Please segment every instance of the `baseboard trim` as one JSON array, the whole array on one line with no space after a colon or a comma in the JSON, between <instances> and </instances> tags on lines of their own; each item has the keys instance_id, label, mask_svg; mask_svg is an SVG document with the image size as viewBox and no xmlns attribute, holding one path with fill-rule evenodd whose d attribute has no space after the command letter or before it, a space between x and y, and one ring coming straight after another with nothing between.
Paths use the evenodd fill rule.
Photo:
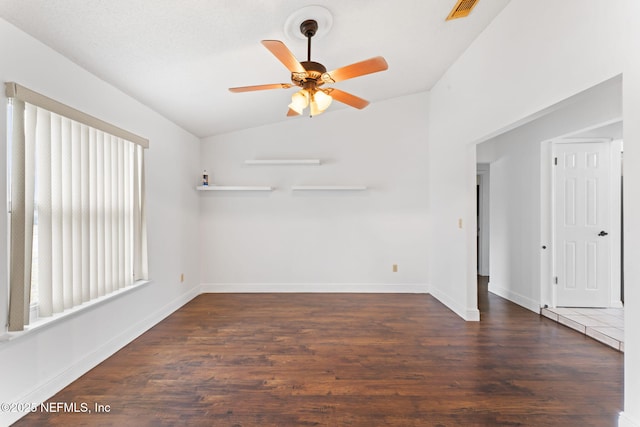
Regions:
<instances>
[{"instance_id":1,"label":"baseboard trim","mask_svg":"<svg viewBox=\"0 0 640 427\"><path fill-rule=\"evenodd\" d=\"M432 288L430 294L436 298L440 302L460 317L466 321L480 321L480 312L477 308L471 309L456 304L456 300L438 289Z\"/></svg>"},{"instance_id":2,"label":"baseboard trim","mask_svg":"<svg viewBox=\"0 0 640 427\"><path fill-rule=\"evenodd\" d=\"M388 283L206 283L201 285L201 293L408 293L425 294L429 293L429 285L422 283L404 283L400 284Z\"/></svg>"},{"instance_id":3,"label":"baseboard trim","mask_svg":"<svg viewBox=\"0 0 640 427\"><path fill-rule=\"evenodd\" d=\"M40 404L50 398L84 374L111 356L195 297L200 293L200 288L196 286L129 328L102 345L94 351L54 376L46 380L28 393L15 399L13 403L18 404L29 402ZM0 412L0 425L10 425L24 416L28 412Z\"/></svg>"},{"instance_id":4,"label":"baseboard trim","mask_svg":"<svg viewBox=\"0 0 640 427\"><path fill-rule=\"evenodd\" d=\"M534 312L538 314L540 313L540 303L522 295L500 286L494 283L490 282L488 285L489 292L506 299L529 310Z\"/></svg>"},{"instance_id":5,"label":"baseboard trim","mask_svg":"<svg viewBox=\"0 0 640 427\"><path fill-rule=\"evenodd\" d=\"M619 415L618 423L618 427L640 427L640 420L632 420L625 412L621 412Z\"/></svg>"}]
</instances>

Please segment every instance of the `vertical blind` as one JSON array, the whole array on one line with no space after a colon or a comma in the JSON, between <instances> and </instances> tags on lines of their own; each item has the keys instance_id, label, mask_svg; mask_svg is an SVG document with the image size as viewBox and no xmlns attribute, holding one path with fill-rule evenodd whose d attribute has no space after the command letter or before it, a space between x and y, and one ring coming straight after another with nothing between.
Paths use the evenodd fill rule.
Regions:
<instances>
[{"instance_id":1,"label":"vertical blind","mask_svg":"<svg viewBox=\"0 0 640 427\"><path fill-rule=\"evenodd\" d=\"M131 136L126 132L42 96L43 101L31 91L12 84L18 91L7 89L12 111L11 172L11 219L9 331L22 330L29 321L29 298L33 274L37 281L39 316L50 316L148 278L144 192L144 149L149 143L133 142L116 134ZM21 90L29 96L19 97Z\"/></svg>"}]
</instances>

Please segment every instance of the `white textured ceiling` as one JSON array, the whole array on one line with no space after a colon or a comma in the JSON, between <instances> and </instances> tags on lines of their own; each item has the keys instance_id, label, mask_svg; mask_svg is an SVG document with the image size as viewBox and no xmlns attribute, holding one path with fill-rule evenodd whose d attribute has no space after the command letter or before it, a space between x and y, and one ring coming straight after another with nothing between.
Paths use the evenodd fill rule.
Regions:
<instances>
[{"instance_id":1,"label":"white textured ceiling","mask_svg":"<svg viewBox=\"0 0 640 427\"><path fill-rule=\"evenodd\" d=\"M345 90L372 102L430 89L448 68L506 5L509 0L480 0L470 17L444 22L456 0L70 0L1 0L0 17L35 37L97 76L142 102L195 135L203 137L285 120L305 119L285 117L293 89L240 93L228 93L228 87L261 84L290 82L290 73L259 42L263 39L282 40L301 61L306 59L306 41L297 37L287 37L284 24L291 14L308 5L320 5L330 11L334 23L328 33L313 38L312 59L322 63L330 70L378 55L384 56L389 64L387 71L337 83L335 87ZM325 114L347 106L335 102Z\"/></svg>"}]
</instances>

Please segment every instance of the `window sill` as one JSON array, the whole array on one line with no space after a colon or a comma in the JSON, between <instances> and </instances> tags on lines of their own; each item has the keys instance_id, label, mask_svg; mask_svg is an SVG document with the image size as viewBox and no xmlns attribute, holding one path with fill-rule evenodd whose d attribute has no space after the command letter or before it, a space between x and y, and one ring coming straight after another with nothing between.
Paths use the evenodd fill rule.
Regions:
<instances>
[{"instance_id":1,"label":"window sill","mask_svg":"<svg viewBox=\"0 0 640 427\"><path fill-rule=\"evenodd\" d=\"M0 336L0 344L18 339L34 332L43 330L63 320L67 320L112 300L120 297L143 287L152 282L148 280L141 280L130 286L119 290L72 308L48 317L39 318L26 327L23 331L7 332Z\"/></svg>"}]
</instances>

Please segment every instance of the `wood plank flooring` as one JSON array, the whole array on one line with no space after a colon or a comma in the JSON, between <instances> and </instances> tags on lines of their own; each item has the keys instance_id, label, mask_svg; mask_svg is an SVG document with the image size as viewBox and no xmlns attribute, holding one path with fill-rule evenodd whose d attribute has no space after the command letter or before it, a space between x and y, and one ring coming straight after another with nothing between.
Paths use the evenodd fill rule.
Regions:
<instances>
[{"instance_id":1,"label":"wood plank flooring","mask_svg":"<svg viewBox=\"0 0 640 427\"><path fill-rule=\"evenodd\" d=\"M481 323L463 321L429 295L383 294L204 294L195 299L52 398L51 402L86 404L92 413L32 413L17 422L17 426L73 426L77 425L132 426L562 426L616 426L623 399L623 354L565 327L486 292L480 292ZM109 405L109 413L95 413L94 404Z\"/></svg>"}]
</instances>

